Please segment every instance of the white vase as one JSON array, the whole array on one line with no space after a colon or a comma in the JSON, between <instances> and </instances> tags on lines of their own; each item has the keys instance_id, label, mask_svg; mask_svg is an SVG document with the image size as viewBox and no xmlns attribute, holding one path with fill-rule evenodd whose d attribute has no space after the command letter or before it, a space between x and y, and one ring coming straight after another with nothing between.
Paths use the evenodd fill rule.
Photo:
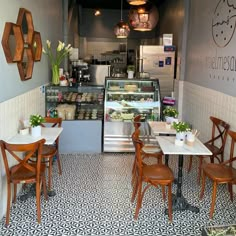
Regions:
<instances>
[{"instance_id":1,"label":"white vase","mask_svg":"<svg viewBox=\"0 0 236 236\"><path fill-rule=\"evenodd\" d=\"M35 127L31 127L31 134L33 137L37 137L41 136L41 126L37 126Z\"/></svg>"},{"instance_id":2,"label":"white vase","mask_svg":"<svg viewBox=\"0 0 236 236\"><path fill-rule=\"evenodd\" d=\"M131 79L134 77L134 71L128 71L128 78Z\"/></svg>"},{"instance_id":3,"label":"white vase","mask_svg":"<svg viewBox=\"0 0 236 236\"><path fill-rule=\"evenodd\" d=\"M177 140L181 140L185 141L185 139L186 133L184 132L177 132L176 134L176 138Z\"/></svg>"},{"instance_id":4,"label":"white vase","mask_svg":"<svg viewBox=\"0 0 236 236\"><path fill-rule=\"evenodd\" d=\"M178 118L176 118L167 116L165 117L166 123L171 124L174 122L178 122Z\"/></svg>"}]
</instances>

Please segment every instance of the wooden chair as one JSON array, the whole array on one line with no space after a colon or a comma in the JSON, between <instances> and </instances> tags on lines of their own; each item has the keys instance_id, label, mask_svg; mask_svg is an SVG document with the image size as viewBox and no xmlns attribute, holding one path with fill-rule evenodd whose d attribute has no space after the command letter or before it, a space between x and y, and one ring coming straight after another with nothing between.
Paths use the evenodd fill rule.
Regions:
<instances>
[{"instance_id":1,"label":"wooden chair","mask_svg":"<svg viewBox=\"0 0 236 236\"><path fill-rule=\"evenodd\" d=\"M228 131L228 133L231 138L230 159L222 163L218 164L212 163L208 163L204 165L203 166L203 171L202 186L200 195L200 199L202 199L204 194L205 186L206 176L210 179L211 179L213 183L212 198L211 206L210 211L210 218L214 217L213 216L216 199L217 188L218 184L228 184L228 189L230 193L231 202L232 200L233 202L233 197L232 184L236 184L236 169L232 167L232 162L236 160L236 156L234 156L234 149L236 142L236 132L230 131Z\"/></svg>"},{"instance_id":2,"label":"wooden chair","mask_svg":"<svg viewBox=\"0 0 236 236\"><path fill-rule=\"evenodd\" d=\"M41 223L41 209L40 204L41 184L42 182L43 188L44 196L47 201L46 185L45 180L45 165L41 163L41 157L43 144L45 143L44 138L34 143L28 144L10 144L2 140L0 142L1 150L7 178L7 204L6 221L6 225L10 224L9 223L10 217L11 193L11 182L14 186L14 194L13 201L16 202L17 184L21 184L36 183L36 195L37 215L38 223ZM36 163L28 163L29 160L33 155L37 157ZM13 159L15 163L12 167L10 163L13 163Z\"/></svg>"},{"instance_id":3,"label":"wooden chair","mask_svg":"<svg viewBox=\"0 0 236 236\"><path fill-rule=\"evenodd\" d=\"M153 157L156 158L158 163L161 164L162 162L162 157L163 155L161 149L158 144L144 144L142 148L142 154L143 158ZM134 125L135 131L140 128L141 124L141 115L138 115L134 117L133 123ZM137 138L139 138L138 136ZM140 135L140 132L139 133Z\"/></svg>"},{"instance_id":4,"label":"wooden chair","mask_svg":"<svg viewBox=\"0 0 236 236\"><path fill-rule=\"evenodd\" d=\"M62 173L62 171L61 164L59 154L59 138L58 136L54 145L44 145L43 147L42 154L42 158L44 163L48 163L48 189L51 190L52 186L52 167L53 159L56 155L56 160L58 165L59 175L63 174ZM46 117L44 118L45 122L40 125L43 127L48 127L48 125L53 128L54 127L61 127L62 122L62 118L58 118Z\"/></svg>"},{"instance_id":5,"label":"wooden chair","mask_svg":"<svg viewBox=\"0 0 236 236\"><path fill-rule=\"evenodd\" d=\"M205 143L203 144L212 152L212 156L198 156L199 160L198 175L198 183L200 183L202 168L203 159L210 158L211 163L214 163L215 159L217 159L219 163L223 162L224 160L224 150L228 131L230 126L224 121L215 117L211 116L210 115L210 119L212 122L212 132L211 139ZM190 172L192 164L192 156L190 156L190 160L188 170L188 172Z\"/></svg>"},{"instance_id":6,"label":"wooden chair","mask_svg":"<svg viewBox=\"0 0 236 236\"><path fill-rule=\"evenodd\" d=\"M144 195L147 189L152 186L157 187L158 185L162 186L163 197L165 198L165 186L168 186L168 210L169 220L172 221L172 194L171 190L172 188L172 184L174 180L173 172L170 168L163 164L146 165L143 163L142 156L142 152L141 152L143 145L142 141L138 139L134 139L133 141L135 146L135 177L136 175L134 186L133 184L133 189L131 201L133 203L137 194L137 199L136 208L135 212L134 219L137 219L141 208ZM143 183L147 183L147 184L143 190Z\"/></svg>"}]
</instances>

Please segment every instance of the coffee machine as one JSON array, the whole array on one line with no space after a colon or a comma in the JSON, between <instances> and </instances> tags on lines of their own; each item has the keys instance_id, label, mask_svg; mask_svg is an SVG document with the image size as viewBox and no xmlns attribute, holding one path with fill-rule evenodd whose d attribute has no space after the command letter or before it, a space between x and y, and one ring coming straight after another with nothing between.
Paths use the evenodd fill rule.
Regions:
<instances>
[{"instance_id":1,"label":"coffee machine","mask_svg":"<svg viewBox=\"0 0 236 236\"><path fill-rule=\"evenodd\" d=\"M90 82L90 76L88 68L88 63L84 62L79 60L80 61L73 62L72 65L72 77L76 79L76 83L79 83L77 84L82 85L82 83Z\"/></svg>"}]
</instances>

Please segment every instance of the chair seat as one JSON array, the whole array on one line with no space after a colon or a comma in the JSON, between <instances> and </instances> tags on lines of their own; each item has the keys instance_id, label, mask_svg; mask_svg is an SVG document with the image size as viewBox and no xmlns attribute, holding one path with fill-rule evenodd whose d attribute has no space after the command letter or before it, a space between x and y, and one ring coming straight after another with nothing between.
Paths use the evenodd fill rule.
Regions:
<instances>
[{"instance_id":1,"label":"chair seat","mask_svg":"<svg viewBox=\"0 0 236 236\"><path fill-rule=\"evenodd\" d=\"M159 145L147 144L142 147L142 151L148 154L149 153L153 153L151 154L156 153L160 153L162 151Z\"/></svg>"},{"instance_id":2,"label":"chair seat","mask_svg":"<svg viewBox=\"0 0 236 236\"><path fill-rule=\"evenodd\" d=\"M236 170L231 168L228 166L212 163L208 163L203 166L203 168L205 173L212 179L218 181L223 182L227 181L227 182L232 180L236 178Z\"/></svg>"},{"instance_id":3,"label":"chair seat","mask_svg":"<svg viewBox=\"0 0 236 236\"><path fill-rule=\"evenodd\" d=\"M21 183L26 182L30 183L31 182L35 182L36 174L28 170L26 167L23 166L19 168L18 169L15 173L11 175L11 179L13 183ZM43 173L45 172L45 168L46 168L44 164L41 164L40 172ZM36 164L31 164L29 165L35 168L36 168Z\"/></svg>"},{"instance_id":4,"label":"chair seat","mask_svg":"<svg viewBox=\"0 0 236 236\"><path fill-rule=\"evenodd\" d=\"M51 145L44 145L43 147L42 154L42 158L49 158L55 155L56 155L57 151L56 147Z\"/></svg>"},{"instance_id":5,"label":"chair seat","mask_svg":"<svg viewBox=\"0 0 236 236\"><path fill-rule=\"evenodd\" d=\"M169 180L170 182L174 180L173 172L172 171L168 166L161 164L156 164L154 165L145 165L143 168L143 176L147 177L153 180Z\"/></svg>"}]
</instances>

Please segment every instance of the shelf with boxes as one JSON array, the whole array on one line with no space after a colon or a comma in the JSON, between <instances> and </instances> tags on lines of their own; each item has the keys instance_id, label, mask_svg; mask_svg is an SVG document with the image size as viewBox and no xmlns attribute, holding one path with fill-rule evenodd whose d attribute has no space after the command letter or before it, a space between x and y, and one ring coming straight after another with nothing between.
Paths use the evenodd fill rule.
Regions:
<instances>
[{"instance_id":1,"label":"shelf with boxes","mask_svg":"<svg viewBox=\"0 0 236 236\"><path fill-rule=\"evenodd\" d=\"M103 106L104 88L101 86L85 86L77 87L55 86L46 86L46 93L45 98L46 104L45 109L46 107L46 116L55 116L53 111L57 110L57 115L64 120L103 120Z\"/></svg>"}]
</instances>

